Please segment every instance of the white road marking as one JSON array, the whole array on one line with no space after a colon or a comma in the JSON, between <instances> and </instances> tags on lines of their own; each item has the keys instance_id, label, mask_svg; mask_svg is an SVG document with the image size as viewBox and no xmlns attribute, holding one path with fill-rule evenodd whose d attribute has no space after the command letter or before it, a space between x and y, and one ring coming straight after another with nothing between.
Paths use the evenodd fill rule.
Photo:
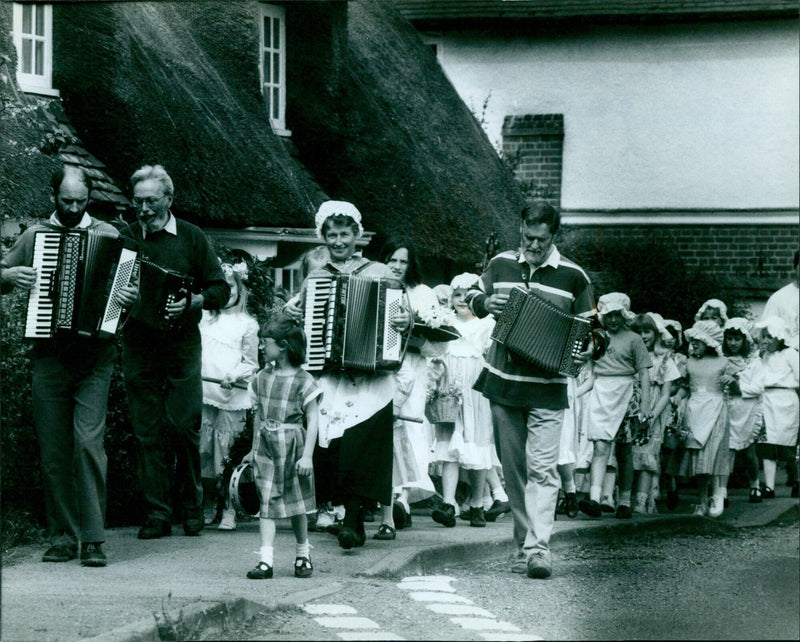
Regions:
<instances>
[{"instance_id":1,"label":"white road marking","mask_svg":"<svg viewBox=\"0 0 800 642\"><path fill-rule=\"evenodd\" d=\"M338 604L304 604L302 607L306 612L312 615L349 615L356 614L357 610L351 606Z\"/></svg>"},{"instance_id":2,"label":"white road marking","mask_svg":"<svg viewBox=\"0 0 800 642\"><path fill-rule=\"evenodd\" d=\"M474 603L472 601L459 595L440 592L433 592L424 591L420 592L412 592L408 593L408 596L417 601L424 602L459 603L470 604Z\"/></svg>"},{"instance_id":3,"label":"white road marking","mask_svg":"<svg viewBox=\"0 0 800 642\"><path fill-rule=\"evenodd\" d=\"M518 627L511 623L495 619L472 617L454 617L449 620L467 630L480 631L519 631Z\"/></svg>"}]
</instances>

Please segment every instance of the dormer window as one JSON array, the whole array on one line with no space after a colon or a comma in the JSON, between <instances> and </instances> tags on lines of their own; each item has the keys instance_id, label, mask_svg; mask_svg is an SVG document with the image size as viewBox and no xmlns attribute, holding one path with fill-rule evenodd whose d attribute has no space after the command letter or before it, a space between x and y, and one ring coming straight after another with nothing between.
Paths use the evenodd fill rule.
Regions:
<instances>
[{"instance_id":1,"label":"dormer window","mask_svg":"<svg viewBox=\"0 0 800 642\"><path fill-rule=\"evenodd\" d=\"M259 29L261 90L265 101L273 131L280 135L290 135L285 126L285 103L286 99L285 58L286 49L285 8L261 3L259 7L259 13L260 25Z\"/></svg>"},{"instance_id":2,"label":"dormer window","mask_svg":"<svg viewBox=\"0 0 800 642\"><path fill-rule=\"evenodd\" d=\"M55 96L60 93L52 87L52 53L53 49L52 4L24 4L14 3L13 8L13 38L18 57L17 80L22 90L26 92Z\"/></svg>"}]
</instances>

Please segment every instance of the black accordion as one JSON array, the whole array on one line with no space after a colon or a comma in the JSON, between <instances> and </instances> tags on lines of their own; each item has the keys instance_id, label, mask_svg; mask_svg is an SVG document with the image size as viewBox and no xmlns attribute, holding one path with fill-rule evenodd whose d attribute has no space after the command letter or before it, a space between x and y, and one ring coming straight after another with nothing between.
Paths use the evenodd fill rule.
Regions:
<instances>
[{"instance_id":1,"label":"black accordion","mask_svg":"<svg viewBox=\"0 0 800 642\"><path fill-rule=\"evenodd\" d=\"M186 319L186 314L175 317L169 317L167 310L167 305L185 299L188 308L195 281L193 277L163 267L146 258L138 261L139 285L140 294L139 300L132 313L134 319L154 329L165 331L172 331L183 327Z\"/></svg>"},{"instance_id":2,"label":"black accordion","mask_svg":"<svg viewBox=\"0 0 800 642\"><path fill-rule=\"evenodd\" d=\"M575 357L593 342L596 348L592 358L598 358L604 350L603 335L592 330L592 323L589 319L571 315L538 295L515 287L510 291L508 300L494 327L491 338L504 346L509 353L551 373L566 376L576 377L581 366L575 362Z\"/></svg>"},{"instance_id":3,"label":"black accordion","mask_svg":"<svg viewBox=\"0 0 800 642\"><path fill-rule=\"evenodd\" d=\"M34 233L34 254L32 264L38 270L39 278L29 294L24 337L29 338L50 338L60 334L106 338L113 337L119 328L122 310L115 300L117 291L130 283L135 267L137 252L132 241L93 230L42 230Z\"/></svg>"},{"instance_id":4,"label":"black accordion","mask_svg":"<svg viewBox=\"0 0 800 642\"><path fill-rule=\"evenodd\" d=\"M376 279L345 274L306 279L304 330L307 338L307 359L304 368L311 372L338 371L349 370L372 373L380 371L395 371L399 369L405 354L406 343L403 334L391 328L390 320L399 311L407 297L402 282L391 279Z\"/></svg>"}]
</instances>

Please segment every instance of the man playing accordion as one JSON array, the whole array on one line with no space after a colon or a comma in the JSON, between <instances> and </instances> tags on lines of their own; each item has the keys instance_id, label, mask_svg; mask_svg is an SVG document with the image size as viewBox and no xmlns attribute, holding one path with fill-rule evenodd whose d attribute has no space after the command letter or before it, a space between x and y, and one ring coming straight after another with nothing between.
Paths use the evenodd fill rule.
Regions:
<instances>
[{"instance_id":1,"label":"man playing accordion","mask_svg":"<svg viewBox=\"0 0 800 642\"><path fill-rule=\"evenodd\" d=\"M512 570L536 578L547 578L551 573L549 544L559 487L557 466L564 411L568 406L566 378L539 368L509 354L504 345L494 342L486 357L487 364L473 387L490 400L495 434L513 517L513 539L517 549ZM532 201L522 209L520 250L502 252L491 260L481 277L483 289L476 287L468 293L468 303L476 316L500 315L514 286L532 291L571 315L590 316L595 313L591 284L587 275L579 266L563 257L553 243L560 224L560 214L546 202ZM591 349L579 354L575 361L586 362L593 353Z\"/></svg>"}]
</instances>

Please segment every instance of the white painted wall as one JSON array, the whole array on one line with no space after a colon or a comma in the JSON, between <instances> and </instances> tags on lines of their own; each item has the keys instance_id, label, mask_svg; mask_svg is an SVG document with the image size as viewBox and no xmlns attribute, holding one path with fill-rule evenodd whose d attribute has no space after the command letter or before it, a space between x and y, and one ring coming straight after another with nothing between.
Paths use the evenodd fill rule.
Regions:
<instances>
[{"instance_id":1,"label":"white painted wall","mask_svg":"<svg viewBox=\"0 0 800 642\"><path fill-rule=\"evenodd\" d=\"M478 117L488 96L484 127L490 139L499 149L504 116L543 113L564 113L565 127L562 203L563 209L688 208L798 208L799 145L798 26L796 21L759 22L623 27L594 27L578 35L542 37L489 37L485 34L426 34L426 40L437 42L441 64L459 94Z\"/></svg>"}]
</instances>

